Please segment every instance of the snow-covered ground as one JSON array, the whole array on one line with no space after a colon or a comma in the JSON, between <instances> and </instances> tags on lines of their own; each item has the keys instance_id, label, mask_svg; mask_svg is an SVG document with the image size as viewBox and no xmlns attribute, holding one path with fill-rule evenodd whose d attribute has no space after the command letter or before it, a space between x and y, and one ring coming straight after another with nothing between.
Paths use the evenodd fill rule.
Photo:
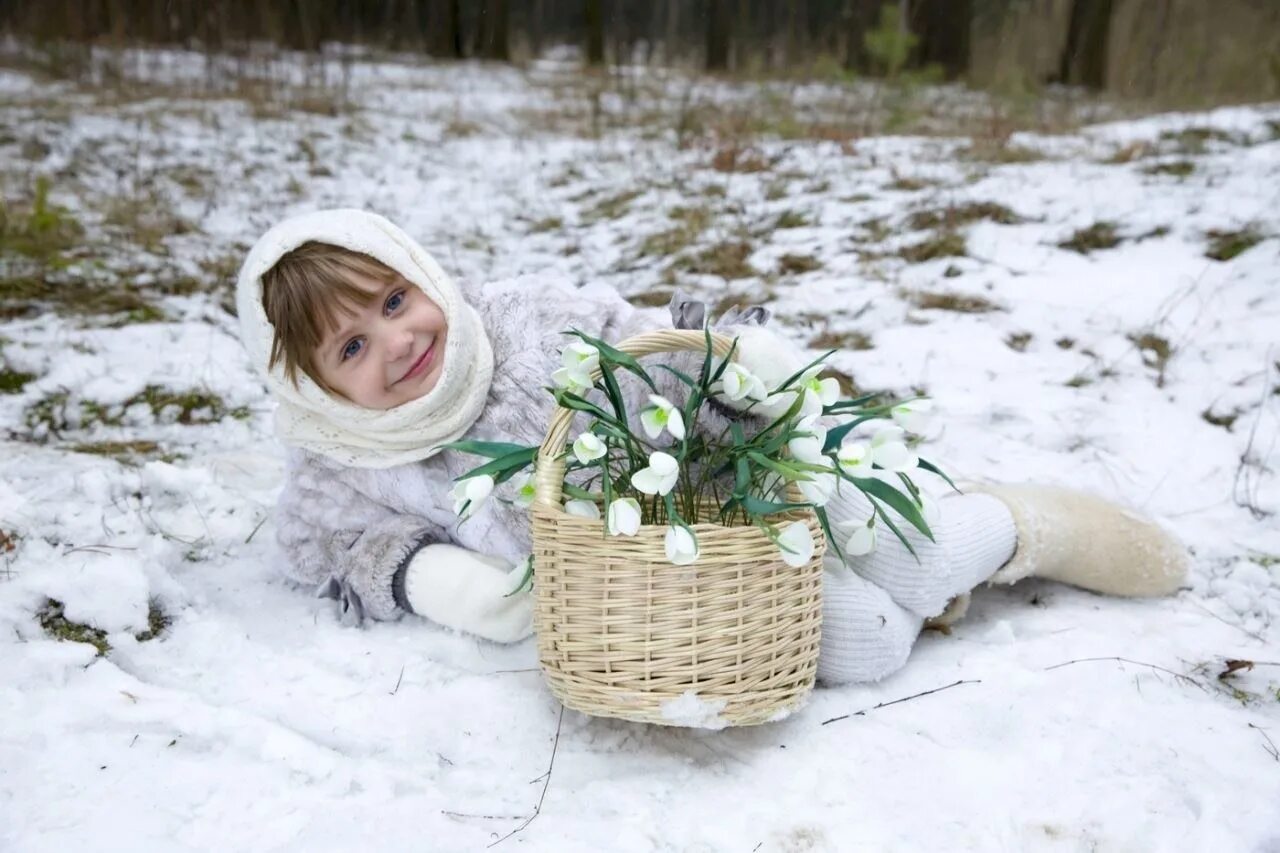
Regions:
<instances>
[{"instance_id":1,"label":"snow-covered ground","mask_svg":"<svg viewBox=\"0 0 1280 853\"><path fill-rule=\"evenodd\" d=\"M983 143L937 135L846 138L825 131L717 140L706 123L761 94L748 84L696 84L657 78L608 82L596 96L555 69L419 66L359 61L347 69L348 112L157 88L143 97L0 71L0 187L16 222L39 174L85 232L35 262L4 255L1 307L0 481L0 848L7 850L482 849L525 823L546 789L537 818L498 846L540 850L1280 850L1280 274L1280 105L1158 116ZM660 305L676 283L711 301L769 302L782 329L804 345L842 348L832 361L862 388L929 394L946 410L945 428L926 448L954 474L1062 482L1104 492L1161 518L1195 551L1192 587L1168 601L1121 601L1036 582L983 591L952 635L924 635L905 670L877 685L817 690L805 711L774 725L716 732L648 727L564 713L540 683L532 642L502 648L412 621L344 629L325 605L278 580L270 510L282 474L266 396L238 345L235 320L223 307L239 257L258 234L287 213L337 204L370 207L401 223L464 282L539 271L613 284L630 297ZM133 308L113 315L78 297L24 309L11 282L34 269L56 281L91 278L127 288ZM844 104L837 88L776 86L769 98L807 106L787 118L815 123ZM103 630L112 650L52 639L40 623L52 598L70 621ZM194 57L162 53L144 69L160 79L200 78ZM1209 259L1210 233L1244 231L1262 239L1229 260ZM943 88L918 103L984 110L973 96ZM948 232L954 256L916 259ZM157 613L169 621L156 639L138 640ZM1228 658L1257 663L1220 680Z\"/></svg>"}]
</instances>

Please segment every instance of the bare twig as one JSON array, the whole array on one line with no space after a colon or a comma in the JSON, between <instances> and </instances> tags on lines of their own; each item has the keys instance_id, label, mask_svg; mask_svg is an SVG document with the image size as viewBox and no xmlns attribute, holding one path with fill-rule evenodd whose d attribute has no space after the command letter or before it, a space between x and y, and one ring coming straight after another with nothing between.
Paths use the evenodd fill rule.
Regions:
<instances>
[{"instance_id":1,"label":"bare twig","mask_svg":"<svg viewBox=\"0 0 1280 853\"><path fill-rule=\"evenodd\" d=\"M551 778L560 737L564 713L564 706L561 706L552 751L543 786L533 814L526 818L522 824L487 846L493 847L525 829L540 813Z\"/></svg>"},{"instance_id":2,"label":"bare twig","mask_svg":"<svg viewBox=\"0 0 1280 853\"><path fill-rule=\"evenodd\" d=\"M856 716L865 716L868 712L908 701L965 684L978 684L982 681L976 680L960 680L948 685L928 690L902 698L878 704L872 707L848 714L825 720L820 724L824 726L831 723L847 719Z\"/></svg>"},{"instance_id":3,"label":"bare twig","mask_svg":"<svg viewBox=\"0 0 1280 853\"><path fill-rule=\"evenodd\" d=\"M495 815L457 812L442 809L441 814L448 816L458 818L493 820L519 820L523 819L523 815Z\"/></svg>"},{"instance_id":4,"label":"bare twig","mask_svg":"<svg viewBox=\"0 0 1280 853\"><path fill-rule=\"evenodd\" d=\"M1252 423L1245 449L1241 452L1233 480L1232 491L1232 500L1238 506L1247 509L1257 521L1274 514L1256 505L1257 478L1250 477L1249 469L1255 467L1261 471L1267 470L1264 459L1252 459L1253 447L1259 425L1267 406L1267 400L1271 392L1270 375L1270 366L1273 352L1269 349L1265 358L1266 368L1257 413Z\"/></svg>"},{"instance_id":5,"label":"bare twig","mask_svg":"<svg viewBox=\"0 0 1280 853\"><path fill-rule=\"evenodd\" d=\"M1247 723L1249 727L1259 731L1262 736L1266 741L1266 745L1264 745L1264 749L1275 761L1280 762L1280 751L1272 740L1261 727L1251 723Z\"/></svg>"},{"instance_id":6,"label":"bare twig","mask_svg":"<svg viewBox=\"0 0 1280 853\"><path fill-rule=\"evenodd\" d=\"M1211 617L1224 624L1237 629L1254 639L1265 642L1265 637L1260 634L1250 631L1241 625L1233 623L1222 617L1214 613L1207 607L1189 597L1187 600Z\"/></svg>"},{"instance_id":7,"label":"bare twig","mask_svg":"<svg viewBox=\"0 0 1280 853\"><path fill-rule=\"evenodd\" d=\"M1179 673L1157 665L1116 656L1107 657L1096 657L1076 659L1046 667L1044 671L1049 671L1080 663L1108 661L1117 662L1146 667L1172 676L1175 680L1187 682L1205 691L1204 686L1194 679L1187 675Z\"/></svg>"},{"instance_id":8,"label":"bare twig","mask_svg":"<svg viewBox=\"0 0 1280 853\"><path fill-rule=\"evenodd\" d=\"M402 665L397 681L393 689L389 695L396 695L401 685L404 673L405 667Z\"/></svg>"},{"instance_id":9,"label":"bare twig","mask_svg":"<svg viewBox=\"0 0 1280 853\"><path fill-rule=\"evenodd\" d=\"M268 514L264 514L244 541L244 544L249 544L268 518Z\"/></svg>"}]
</instances>

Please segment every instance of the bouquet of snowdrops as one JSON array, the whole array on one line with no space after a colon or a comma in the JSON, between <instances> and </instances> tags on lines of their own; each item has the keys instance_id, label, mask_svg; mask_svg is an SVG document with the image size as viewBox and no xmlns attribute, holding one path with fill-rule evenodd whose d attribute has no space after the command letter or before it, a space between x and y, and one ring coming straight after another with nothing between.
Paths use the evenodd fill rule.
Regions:
<instances>
[{"instance_id":1,"label":"bouquet of snowdrops","mask_svg":"<svg viewBox=\"0 0 1280 853\"><path fill-rule=\"evenodd\" d=\"M564 333L577 339L562 350L562 367L553 373L548 391L559 406L586 414L586 427L565 449L564 512L603 521L603 536L634 536L643 524L666 524L665 555L676 566L697 562L700 548L692 524L755 525L778 547L783 562L803 567L816 548L808 526L798 521L777 523L778 514L807 509L816 514L829 547L843 559L872 552L881 525L914 551L888 509L930 538L927 501L910 476L919 468L946 478L945 473L912 451L907 434L923 431L932 413L931 401L921 398L891 404L878 402L875 394L841 400L838 382L821 374L830 350L772 389L733 359L734 349L723 360L714 355L709 330L700 370L695 377L663 363L651 367L674 375L688 392L682 403L660 395L651 373L630 355L577 330ZM453 493L455 509L464 519L500 485L511 481L515 502L528 507L535 498L533 467L540 448L499 442L459 441L446 446L490 459L459 478ZM862 491L874 511L867 522L835 531L824 507L839 489ZM630 373L653 392L638 416L638 435L618 384L619 372ZM739 412L717 436L696 428L705 407L717 404Z\"/></svg>"}]
</instances>

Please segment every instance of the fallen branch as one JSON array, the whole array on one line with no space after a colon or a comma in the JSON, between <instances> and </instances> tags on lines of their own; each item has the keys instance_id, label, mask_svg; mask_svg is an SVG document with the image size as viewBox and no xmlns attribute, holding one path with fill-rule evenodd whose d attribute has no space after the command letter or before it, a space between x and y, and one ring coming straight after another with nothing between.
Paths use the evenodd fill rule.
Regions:
<instances>
[{"instance_id":1,"label":"fallen branch","mask_svg":"<svg viewBox=\"0 0 1280 853\"><path fill-rule=\"evenodd\" d=\"M978 684L982 681L976 680L959 680L951 684L929 690L891 701L878 704L870 708L824 720L820 725L824 725L857 716L864 716L869 712L939 692L965 684Z\"/></svg>"},{"instance_id":2,"label":"fallen branch","mask_svg":"<svg viewBox=\"0 0 1280 853\"><path fill-rule=\"evenodd\" d=\"M1157 665L1116 656L1107 657L1096 657L1077 659L1046 667L1044 671L1048 671L1080 663L1089 662L1111 661L1146 667L1170 675L1180 681L1185 681L1205 691L1204 686L1194 679L1187 675L1179 673Z\"/></svg>"},{"instance_id":3,"label":"fallen branch","mask_svg":"<svg viewBox=\"0 0 1280 853\"><path fill-rule=\"evenodd\" d=\"M525 829L540 813L551 778L558 746L564 714L564 706L562 705L560 711L551 755L548 767L543 777L544 781L541 793L532 815L525 819L522 824L487 846L491 848Z\"/></svg>"},{"instance_id":4,"label":"fallen branch","mask_svg":"<svg viewBox=\"0 0 1280 853\"><path fill-rule=\"evenodd\" d=\"M1247 723L1249 727L1259 731L1262 736L1266 741L1266 745L1264 745L1264 749L1275 761L1280 762L1280 750L1262 728L1252 723Z\"/></svg>"}]
</instances>

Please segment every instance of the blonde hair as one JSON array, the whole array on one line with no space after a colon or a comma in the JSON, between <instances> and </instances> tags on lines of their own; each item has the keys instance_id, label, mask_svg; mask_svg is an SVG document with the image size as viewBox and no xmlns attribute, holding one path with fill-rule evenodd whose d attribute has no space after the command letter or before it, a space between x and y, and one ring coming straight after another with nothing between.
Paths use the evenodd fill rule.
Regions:
<instances>
[{"instance_id":1,"label":"blonde hair","mask_svg":"<svg viewBox=\"0 0 1280 853\"><path fill-rule=\"evenodd\" d=\"M273 337L269 361L269 369L283 361L284 376L297 387L299 370L328 393L336 393L320 376L314 355L327 333L337 328L341 317L353 315L355 309L369 305L378 296L354 284L352 274L387 282L397 276L396 271L368 255L318 241L309 241L283 255L262 277L262 300L266 315L273 328Z\"/></svg>"}]
</instances>

